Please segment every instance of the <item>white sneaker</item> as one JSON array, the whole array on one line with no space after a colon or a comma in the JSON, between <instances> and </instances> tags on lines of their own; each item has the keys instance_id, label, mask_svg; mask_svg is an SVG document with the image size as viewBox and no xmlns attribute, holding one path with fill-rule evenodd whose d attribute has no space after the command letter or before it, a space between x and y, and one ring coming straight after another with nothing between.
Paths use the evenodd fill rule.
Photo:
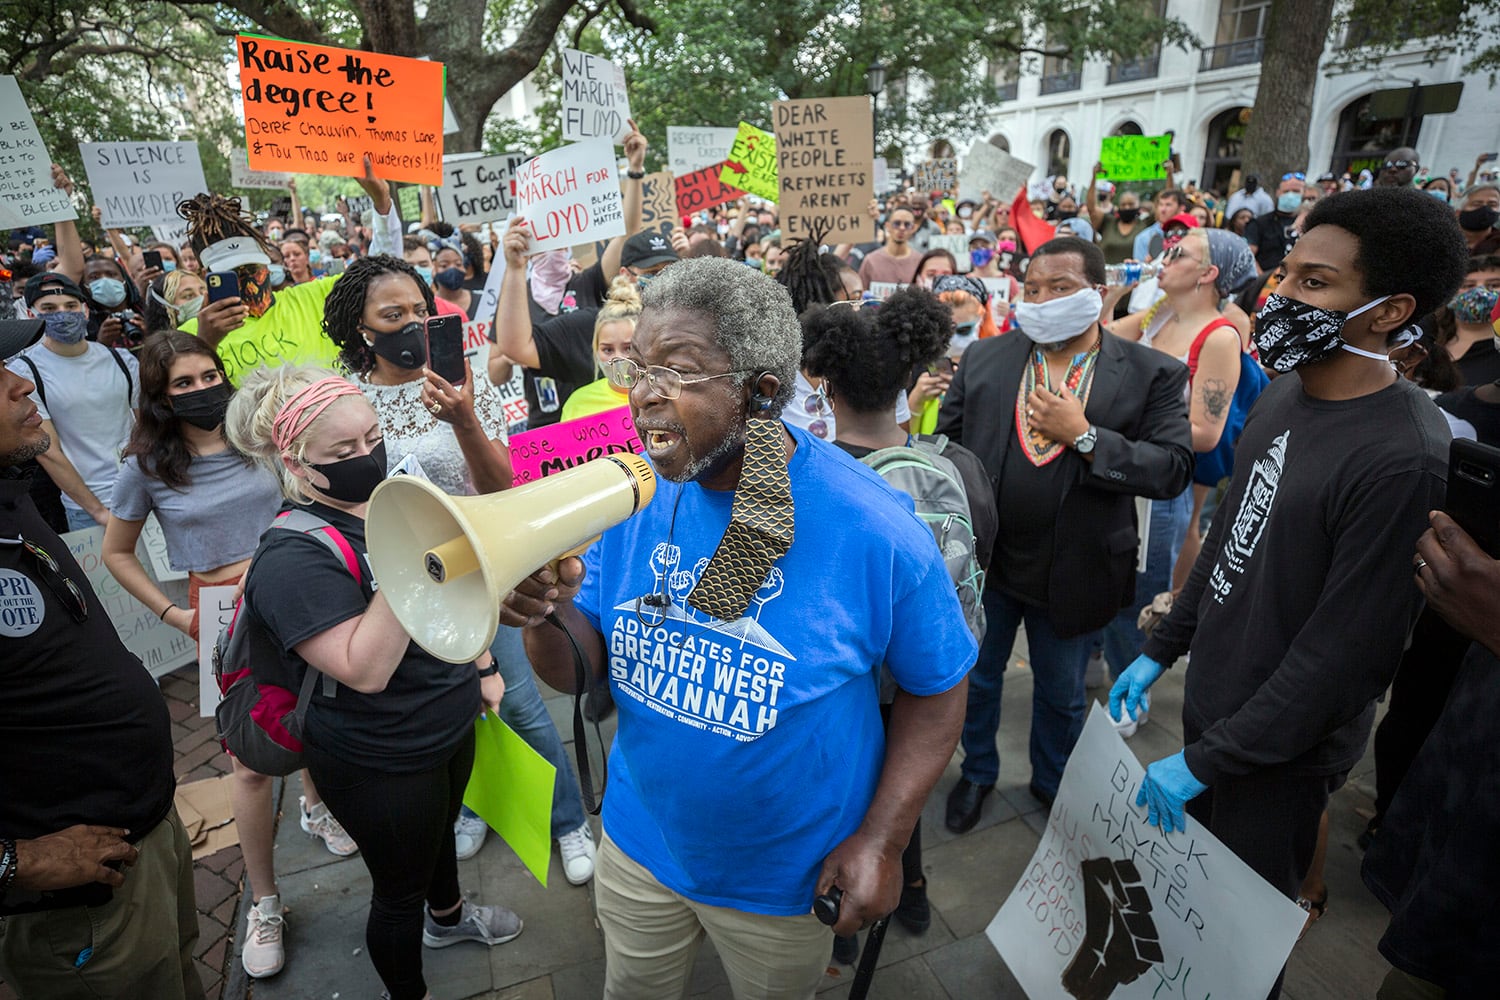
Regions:
<instances>
[{"instance_id":1,"label":"white sneaker","mask_svg":"<svg viewBox=\"0 0 1500 1000\"><path fill-rule=\"evenodd\" d=\"M586 883L593 877L594 869L595 847L589 825L586 820L583 825L575 830L561 836L558 841L566 878L572 885L581 885Z\"/></svg>"},{"instance_id":2,"label":"white sneaker","mask_svg":"<svg viewBox=\"0 0 1500 1000\"><path fill-rule=\"evenodd\" d=\"M454 825L455 843L458 861L466 860L476 855L485 842L489 829L485 820L479 816L469 817L461 812Z\"/></svg>"},{"instance_id":3,"label":"white sneaker","mask_svg":"<svg viewBox=\"0 0 1500 1000\"><path fill-rule=\"evenodd\" d=\"M321 839L330 853L340 857L348 857L358 852L359 847L328 809L326 804L320 802L309 810L306 797L299 797L300 826L303 832L313 837Z\"/></svg>"},{"instance_id":4,"label":"white sneaker","mask_svg":"<svg viewBox=\"0 0 1500 1000\"><path fill-rule=\"evenodd\" d=\"M242 963L246 973L253 978L264 978L274 975L282 970L285 957L283 938L285 924L283 907L277 895L269 895L261 898L248 912L248 928L242 956Z\"/></svg>"},{"instance_id":5,"label":"white sneaker","mask_svg":"<svg viewBox=\"0 0 1500 1000\"><path fill-rule=\"evenodd\" d=\"M479 905L464 899L459 924L452 926L438 925L424 905L423 945L429 948L440 948L466 941L473 941L492 946L506 943L522 933L523 923L518 915L504 907L496 905Z\"/></svg>"}]
</instances>

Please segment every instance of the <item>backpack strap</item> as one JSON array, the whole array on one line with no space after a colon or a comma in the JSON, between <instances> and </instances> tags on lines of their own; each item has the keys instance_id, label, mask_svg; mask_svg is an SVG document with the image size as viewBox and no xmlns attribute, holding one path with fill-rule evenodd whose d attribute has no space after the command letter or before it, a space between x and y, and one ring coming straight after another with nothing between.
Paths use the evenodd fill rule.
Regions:
<instances>
[{"instance_id":1,"label":"backpack strap","mask_svg":"<svg viewBox=\"0 0 1500 1000\"><path fill-rule=\"evenodd\" d=\"M38 397L44 406L47 406L45 390L39 371L30 357L23 353L16 356L16 360L23 362L31 372L31 379Z\"/></svg>"},{"instance_id":2,"label":"backpack strap","mask_svg":"<svg viewBox=\"0 0 1500 1000\"><path fill-rule=\"evenodd\" d=\"M120 353L116 348L107 348L111 358L120 370L126 381L127 389L127 406L135 390L133 379L127 366Z\"/></svg>"},{"instance_id":3,"label":"backpack strap","mask_svg":"<svg viewBox=\"0 0 1500 1000\"><path fill-rule=\"evenodd\" d=\"M1234 331L1238 340L1238 330L1234 329L1233 323L1224 317L1220 316L1205 326L1196 337L1190 348L1188 358L1188 365L1190 373L1190 380L1196 376L1200 352L1209 335L1214 331L1222 327L1229 327Z\"/></svg>"},{"instance_id":4,"label":"backpack strap","mask_svg":"<svg viewBox=\"0 0 1500 1000\"><path fill-rule=\"evenodd\" d=\"M320 542L343 561L348 571L358 584L362 585L363 577L357 556L348 540L334 525L307 511L295 509L280 513L271 523L271 528L298 531ZM304 713L318 677L322 677L324 697L335 698L336 682L332 677L309 665L299 696L296 712Z\"/></svg>"},{"instance_id":5,"label":"backpack strap","mask_svg":"<svg viewBox=\"0 0 1500 1000\"><path fill-rule=\"evenodd\" d=\"M363 584L363 577L358 558L351 545L338 529L325 520L307 511L294 509L279 514L271 523L271 527L297 531L312 537L328 548L343 561L348 571L357 583Z\"/></svg>"}]
</instances>

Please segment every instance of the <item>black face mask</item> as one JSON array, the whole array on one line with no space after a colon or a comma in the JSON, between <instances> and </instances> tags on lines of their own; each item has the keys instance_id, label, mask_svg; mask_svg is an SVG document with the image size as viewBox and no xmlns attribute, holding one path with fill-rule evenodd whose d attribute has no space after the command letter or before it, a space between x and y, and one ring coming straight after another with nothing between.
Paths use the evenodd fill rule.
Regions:
<instances>
[{"instance_id":1,"label":"black face mask","mask_svg":"<svg viewBox=\"0 0 1500 1000\"><path fill-rule=\"evenodd\" d=\"M1060 209L1056 211L1056 218L1060 220L1074 219L1078 214L1077 210L1064 210Z\"/></svg>"},{"instance_id":2,"label":"black face mask","mask_svg":"<svg viewBox=\"0 0 1500 1000\"><path fill-rule=\"evenodd\" d=\"M374 338L370 345L374 353L402 369L411 370L422 368L427 362L427 340L425 323L415 320L396 331L385 332L366 329Z\"/></svg>"},{"instance_id":3,"label":"black face mask","mask_svg":"<svg viewBox=\"0 0 1500 1000\"><path fill-rule=\"evenodd\" d=\"M227 382L221 382L206 388L169 397L171 409L177 418L204 430L214 430L223 424L232 392Z\"/></svg>"},{"instance_id":4,"label":"black face mask","mask_svg":"<svg viewBox=\"0 0 1500 1000\"><path fill-rule=\"evenodd\" d=\"M1471 232L1481 232L1493 228L1500 219L1500 211L1492 207L1483 206L1459 212L1457 217L1461 229Z\"/></svg>"},{"instance_id":5,"label":"black face mask","mask_svg":"<svg viewBox=\"0 0 1500 1000\"><path fill-rule=\"evenodd\" d=\"M1118 208L1117 215L1121 222L1132 223L1139 217L1140 208Z\"/></svg>"},{"instance_id":6,"label":"black face mask","mask_svg":"<svg viewBox=\"0 0 1500 1000\"><path fill-rule=\"evenodd\" d=\"M313 487L328 497L348 503L359 504L366 502L377 486L387 477L387 455L383 439L366 455L358 456L327 464L306 463L307 468L316 471L327 479L328 487Z\"/></svg>"},{"instance_id":7,"label":"black face mask","mask_svg":"<svg viewBox=\"0 0 1500 1000\"><path fill-rule=\"evenodd\" d=\"M466 276L465 269L458 267L453 267L436 272L433 277L433 282L438 286L450 291L456 291L461 288Z\"/></svg>"}]
</instances>

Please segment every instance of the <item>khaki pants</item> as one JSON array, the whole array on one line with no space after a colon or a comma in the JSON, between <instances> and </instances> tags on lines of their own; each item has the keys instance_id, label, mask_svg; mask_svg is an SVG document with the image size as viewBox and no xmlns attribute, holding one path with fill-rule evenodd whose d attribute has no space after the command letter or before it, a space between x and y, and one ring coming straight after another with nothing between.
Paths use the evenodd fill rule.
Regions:
<instances>
[{"instance_id":1,"label":"khaki pants","mask_svg":"<svg viewBox=\"0 0 1500 1000\"><path fill-rule=\"evenodd\" d=\"M96 1000L100 998L151 998L155 1000L202 1000L204 993L192 957L198 934L190 842L174 808L137 846L140 855L109 903L98 907L75 907L7 917L0 921L0 976L25 1000ZM88 948L92 951L79 966L79 959Z\"/></svg>"},{"instance_id":2,"label":"khaki pants","mask_svg":"<svg viewBox=\"0 0 1500 1000\"><path fill-rule=\"evenodd\" d=\"M756 914L694 902L664 887L648 870L627 856L605 833L597 853L595 875L596 912L604 934L606 961L605 1000L670 1000L683 996L698 948L706 933L720 956L736 1000L811 1000L830 960L833 933L810 913L793 917Z\"/></svg>"}]
</instances>

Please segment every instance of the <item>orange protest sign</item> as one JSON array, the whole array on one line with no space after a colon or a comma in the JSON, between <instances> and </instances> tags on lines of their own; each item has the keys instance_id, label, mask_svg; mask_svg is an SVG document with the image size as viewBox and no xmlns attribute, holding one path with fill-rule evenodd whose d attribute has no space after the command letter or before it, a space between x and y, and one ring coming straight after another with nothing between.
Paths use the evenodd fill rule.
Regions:
<instances>
[{"instance_id":1,"label":"orange protest sign","mask_svg":"<svg viewBox=\"0 0 1500 1000\"><path fill-rule=\"evenodd\" d=\"M371 154L376 174L384 179L438 185L442 184L444 65L436 62L243 34L236 37L236 52L242 88L249 166L254 170L347 176L362 174L363 155Z\"/></svg>"}]
</instances>

